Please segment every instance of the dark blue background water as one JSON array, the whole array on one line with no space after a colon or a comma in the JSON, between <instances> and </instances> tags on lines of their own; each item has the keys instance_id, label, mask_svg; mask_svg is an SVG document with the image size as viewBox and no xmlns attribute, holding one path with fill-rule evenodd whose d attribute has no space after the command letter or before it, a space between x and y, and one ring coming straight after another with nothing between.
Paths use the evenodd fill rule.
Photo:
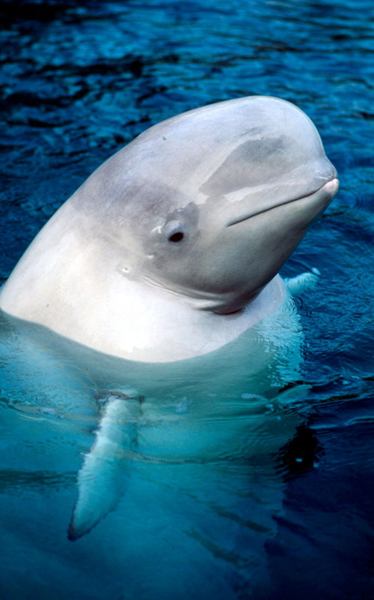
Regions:
<instances>
[{"instance_id":1,"label":"dark blue background water","mask_svg":"<svg viewBox=\"0 0 374 600\"><path fill-rule=\"evenodd\" d=\"M264 543L267 567L264 571L248 558L248 543L256 556L256 530L238 515L242 509L225 508L233 526L215 542L214 528L223 525L200 513L200 507L165 505L167 494L158 499L164 510L159 516L147 503L145 514L136 514L125 552L108 532L75 544L57 539L59 522L69 517L60 507L52 519L49 512L55 486L70 507L80 458L76 452L66 458L65 480L55 482L46 461L37 473L22 467L23 453L5 432L13 425L8 411L3 418L0 483L2 531L0 582L1 598L196 598L205 597L287 599L366 599L374 596L373 438L374 430L374 299L374 193L374 91L374 7L371 0L226 0L183 2L163 1L51 2L0 2L1 169L0 274L2 282L40 228L68 196L107 157L150 125L183 111L217 101L253 94L275 95L295 103L310 116L320 131L327 154L339 172L340 193L282 271L287 277L317 266L323 277L315 290L297 301L305 334L304 363L300 379L310 389L298 411L302 422L294 439L275 457L283 494L275 509L269 502L270 533ZM186 513L196 528L192 536L207 554L185 554L178 523L185 528ZM141 482L130 501L130 513L142 496ZM157 554L168 557L162 568L151 568ZM215 496L210 486L211 502L219 502L219 484ZM146 539L144 520L153 519ZM172 522L163 522L167 509L173 515ZM154 507L160 493L155 484ZM2 390L4 407L10 399ZM148 581L155 580L155 596ZM148 585L141 586L143 572Z\"/></svg>"}]
</instances>

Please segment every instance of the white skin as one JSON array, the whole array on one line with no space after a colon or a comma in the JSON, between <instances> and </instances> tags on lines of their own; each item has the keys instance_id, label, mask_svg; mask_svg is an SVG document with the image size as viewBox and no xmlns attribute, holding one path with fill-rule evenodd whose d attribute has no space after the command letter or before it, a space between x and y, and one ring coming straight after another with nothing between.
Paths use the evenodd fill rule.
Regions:
<instances>
[{"instance_id":1,"label":"white skin","mask_svg":"<svg viewBox=\"0 0 374 600\"><path fill-rule=\"evenodd\" d=\"M132 382L151 396L141 407L137 397L125 401L114 393L108 399L92 450L86 457L78 479L79 495L69 533L72 540L88 532L117 503L122 493L122 471L131 457L134 428L141 412L152 423L152 393L158 388L157 400L164 396L160 382L167 382L168 398L192 387L182 368L187 364L174 361L200 356L223 347L258 322L277 311L285 296L284 285L277 273L304 236L311 223L328 205L339 188L335 170L326 157L318 133L309 119L295 106L275 98L251 97L213 105L181 115L153 127L102 165L47 223L18 264L0 294L0 306L6 313L47 327L65 337L112 356L167 365L135 365L109 359L120 381ZM198 444L189 425L178 415L178 424L164 436L162 427L156 441L166 446L166 457L175 455L174 440L183 460L190 456L213 456L217 448L228 447L230 440L242 440L240 427L248 427L247 421L222 421L223 432L202 419L203 434L197 427ZM235 356L223 359L215 354L213 371L208 363L199 373L198 397L204 398L204 409L195 397L194 416L233 408L206 404L209 397L204 391L231 389L228 372L241 370ZM266 356L255 343L254 353L242 364L247 382L251 371L261 373L256 392L261 393L263 362ZM114 381L106 357L96 356L112 386ZM147 451L147 433L142 429L143 451ZM187 373L195 379L195 370L188 361ZM285 333L292 343L291 326ZM153 443L151 426L149 446Z\"/></svg>"},{"instance_id":2,"label":"white skin","mask_svg":"<svg viewBox=\"0 0 374 600\"><path fill-rule=\"evenodd\" d=\"M302 239L311 223L326 207L339 189L336 171L326 157L318 133L309 119L296 107L284 101L268 97L249 97L217 104L186 113L152 127L102 165L61 208L42 230L20 261L0 294L0 307L11 315L43 325L64 336L99 351L126 359L150 362L169 362L201 355L221 347L266 316L276 311L284 299L284 288L277 273Z\"/></svg>"}]
</instances>

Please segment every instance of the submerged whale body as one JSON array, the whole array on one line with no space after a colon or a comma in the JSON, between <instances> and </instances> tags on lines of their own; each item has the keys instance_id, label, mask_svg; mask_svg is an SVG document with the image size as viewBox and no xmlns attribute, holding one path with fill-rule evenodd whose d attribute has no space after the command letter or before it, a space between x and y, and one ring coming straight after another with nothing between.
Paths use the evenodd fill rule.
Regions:
<instances>
[{"instance_id":1,"label":"submerged whale body","mask_svg":"<svg viewBox=\"0 0 374 600\"><path fill-rule=\"evenodd\" d=\"M313 124L303 112L288 102L275 98L254 96L215 104L179 115L149 129L99 167L46 224L19 262L0 293L0 306L7 314L44 326L69 339L109 355L137 361L166 362L199 356L218 349L279 308L285 295L278 271L302 239L311 223L328 205L339 188L335 169L326 158L320 138Z\"/></svg>"},{"instance_id":2,"label":"submerged whale body","mask_svg":"<svg viewBox=\"0 0 374 600\"><path fill-rule=\"evenodd\" d=\"M56 375L50 367L51 356L57 365L77 364L98 392L97 410L100 420L94 443L78 475L79 494L69 532L70 539L77 539L90 531L117 504L123 493L126 467L137 461L146 464L205 464L239 456L253 463L253 453L259 452L255 439L261 432L278 447L292 433L267 406L285 382L294 379L300 362L300 329L294 311L285 300L288 290L277 273L302 239L311 223L327 206L339 188L336 172L326 156L318 133L309 118L292 104L275 98L254 96L216 104L182 114L152 127L104 163L51 218L23 256L0 293L0 309L17 319L8 322L24 324L21 369L25 369L25 356L41 356L40 372L53 378L47 389L60 390L64 374ZM309 274L295 280L294 287L308 283ZM85 384L73 388L84 397Z\"/></svg>"}]
</instances>

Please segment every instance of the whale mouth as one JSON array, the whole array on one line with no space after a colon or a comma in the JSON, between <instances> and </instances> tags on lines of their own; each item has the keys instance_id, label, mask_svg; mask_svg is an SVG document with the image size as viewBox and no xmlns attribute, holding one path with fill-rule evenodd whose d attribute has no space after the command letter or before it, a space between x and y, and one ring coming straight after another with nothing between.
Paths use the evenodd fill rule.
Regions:
<instances>
[{"instance_id":1,"label":"whale mouth","mask_svg":"<svg viewBox=\"0 0 374 600\"><path fill-rule=\"evenodd\" d=\"M322 194L324 198L326 198L327 202L326 206L332 200L336 194L338 190L339 184L339 180L335 177L334 177L315 190L306 195L299 196L262 209L255 211L249 213L243 216L230 221L225 227L230 227L234 225L239 224L257 215L271 211L275 208L296 202L302 200L310 198L314 195L320 197Z\"/></svg>"}]
</instances>

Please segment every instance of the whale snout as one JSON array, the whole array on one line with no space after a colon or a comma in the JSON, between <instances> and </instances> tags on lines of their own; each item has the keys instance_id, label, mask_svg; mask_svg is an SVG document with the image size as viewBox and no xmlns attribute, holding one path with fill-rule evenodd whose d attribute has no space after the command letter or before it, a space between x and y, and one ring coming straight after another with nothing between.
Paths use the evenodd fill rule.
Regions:
<instances>
[{"instance_id":1,"label":"whale snout","mask_svg":"<svg viewBox=\"0 0 374 600\"><path fill-rule=\"evenodd\" d=\"M337 193L339 188L339 181L336 176L331 179L325 183L318 189L314 192L306 196L297 199L292 202L305 200L305 206L314 206L317 212L317 215L324 211L331 202Z\"/></svg>"},{"instance_id":2,"label":"whale snout","mask_svg":"<svg viewBox=\"0 0 374 600\"><path fill-rule=\"evenodd\" d=\"M326 193L330 195L331 195L331 200L337 194L339 187L339 181L337 177L335 175L335 177L326 183L321 189L322 192L322 190Z\"/></svg>"},{"instance_id":3,"label":"whale snout","mask_svg":"<svg viewBox=\"0 0 374 600\"><path fill-rule=\"evenodd\" d=\"M312 190L305 193L300 193L278 198L271 198L269 202L255 203L245 211L245 213L230 219L226 225L226 227L230 227L248 220L260 214L268 212L275 208L297 202L301 200L310 199L318 209L319 205L322 211L328 206L335 196L339 187L339 182L335 171L334 176L326 181L321 185L321 180L316 184Z\"/></svg>"},{"instance_id":4,"label":"whale snout","mask_svg":"<svg viewBox=\"0 0 374 600\"><path fill-rule=\"evenodd\" d=\"M331 202L337 193L339 188L339 179L335 176L324 184L318 191L311 195L311 199L315 197L315 202L316 206L320 206L321 211L325 210Z\"/></svg>"}]
</instances>

